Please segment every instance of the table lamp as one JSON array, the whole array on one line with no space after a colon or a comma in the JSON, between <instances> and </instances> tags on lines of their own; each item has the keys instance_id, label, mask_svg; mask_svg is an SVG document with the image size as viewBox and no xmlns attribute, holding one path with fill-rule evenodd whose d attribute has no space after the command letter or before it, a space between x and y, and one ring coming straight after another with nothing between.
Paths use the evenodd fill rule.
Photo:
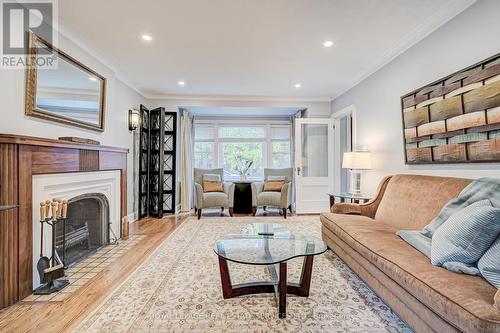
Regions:
<instances>
[{"instance_id":1,"label":"table lamp","mask_svg":"<svg viewBox=\"0 0 500 333\"><path fill-rule=\"evenodd\" d=\"M345 152L343 155L343 159L342 168L346 169L350 169L351 179L350 184L350 188L348 194L355 196L361 196L361 171L371 169L371 156L370 152L364 151L358 151L354 152Z\"/></svg>"}]
</instances>

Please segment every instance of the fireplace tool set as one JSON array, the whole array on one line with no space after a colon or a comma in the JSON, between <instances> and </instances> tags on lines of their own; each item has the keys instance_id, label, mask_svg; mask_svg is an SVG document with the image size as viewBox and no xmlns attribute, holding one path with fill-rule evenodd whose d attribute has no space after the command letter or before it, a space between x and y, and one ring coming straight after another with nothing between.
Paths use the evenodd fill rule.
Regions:
<instances>
[{"instance_id":1,"label":"fireplace tool set","mask_svg":"<svg viewBox=\"0 0 500 333\"><path fill-rule=\"evenodd\" d=\"M39 295L50 294L61 290L69 285L69 281L64 279L57 280L65 276L64 268L64 264L59 256L56 249L56 225L62 224L64 230L65 224L66 224L68 203L67 200L53 199L52 201L48 200L40 203L40 217L41 231L40 254L40 258L37 264L37 268L40 278L41 286L34 290L34 294ZM51 228L52 241L50 258L46 257L43 252L44 246L44 228L45 224L49 225Z\"/></svg>"}]
</instances>

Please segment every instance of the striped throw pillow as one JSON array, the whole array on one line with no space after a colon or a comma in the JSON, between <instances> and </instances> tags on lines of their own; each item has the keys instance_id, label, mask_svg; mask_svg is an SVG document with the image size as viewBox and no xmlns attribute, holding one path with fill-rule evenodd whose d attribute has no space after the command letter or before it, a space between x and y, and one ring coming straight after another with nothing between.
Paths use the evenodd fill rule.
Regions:
<instances>
[{"instance_id":1,"label":"striped throw pillow","mask_svg":"<svg viewBox=\"0 0 500 333\"><path fill-rule=\"evenodd\" d=\"M454 271L461 273L466 273L464 269L458 270L454 270L452 263L461 263L474 266L496 239L500 233L500 208L494 208L489 200L485 199L474 203L455 213L438 228L432 237L431 254L431 261L434 266L444 266L448 269Z\"/></svg>"},{"instance_id":2,"label":"striped throw pillow","mask_svg":"<svg viewBox=\"0 0 500 333\"><path fill-rule=\"evenodd\" d=\"M500 235L493 244L481 258L478 263L478 267L481 274L487 281L497 288L500 288ZM498 294L498 299L500 302L500 291L496 294ZM496 222L500 224L500 220Z\"/></svg>"}]
</instances>

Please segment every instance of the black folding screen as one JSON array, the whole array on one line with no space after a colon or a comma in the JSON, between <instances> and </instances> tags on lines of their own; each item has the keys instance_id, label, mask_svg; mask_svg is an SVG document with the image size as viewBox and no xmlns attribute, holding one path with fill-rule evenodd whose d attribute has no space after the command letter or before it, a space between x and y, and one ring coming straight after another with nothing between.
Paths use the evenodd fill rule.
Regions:
<instances>
[{"instance_id":1,"label":"black folding screen","mask_svg":"<svg viewBox=\"0 0 500 333\"><path fill-rule=\"evenodd\" d=\"M175 172L176 156L175 152L176 144L176 124L177 114L174 112L166 112L164 108L158 108L149 110L141 104L140 151L140 165L139 186L140 190L139 197L139 212L140 218L149 215L157 217L162 217L164 213L175 213L175 184L176 176Z\"/></svg>"}]
</instances>

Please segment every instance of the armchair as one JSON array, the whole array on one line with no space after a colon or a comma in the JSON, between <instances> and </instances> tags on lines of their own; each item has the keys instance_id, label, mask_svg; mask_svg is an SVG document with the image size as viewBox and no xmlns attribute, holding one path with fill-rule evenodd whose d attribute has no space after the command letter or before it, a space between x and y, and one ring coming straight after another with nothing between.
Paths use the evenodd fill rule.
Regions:
<instances>
[{"instance_id":1,"label":"armchair","mask_svg":"<svg viewBox=\"0 0 500 333\"><path fill-rule=\"evenodd\" d=\"M252 183L252 199L253 215L255 217L258 207L263 206L264 210L268 206L276 207L282 210L282 214L286 220L287 214L287 209L291 209L291 196L293 172L293 168L277 169L266 169L264 171L264 180L267 181L271 177L281 177L285 182L280 192L268 192L264 191L265 182L256 182Z\"/></svg>"},{"instance_id":2,"label":"armchair","mask_svg":"<svg viewBox=\"0 0 500 333\"><path fill-rule=\"evenodd\" d=\"M197 212L198 219L201 219L202 209L209 208L219 207L224 211L224 207L228 207L230 216L233 216L234 196L234 191L235 185L230 182L223 182L224 192L209 192L205 193L203 190L203 174L215 174L220 175L221 180L223 180L223 169L204 169L194 168L195 195L196 193L195 202L195 212Z\"/></svg>"}]
</instances>

